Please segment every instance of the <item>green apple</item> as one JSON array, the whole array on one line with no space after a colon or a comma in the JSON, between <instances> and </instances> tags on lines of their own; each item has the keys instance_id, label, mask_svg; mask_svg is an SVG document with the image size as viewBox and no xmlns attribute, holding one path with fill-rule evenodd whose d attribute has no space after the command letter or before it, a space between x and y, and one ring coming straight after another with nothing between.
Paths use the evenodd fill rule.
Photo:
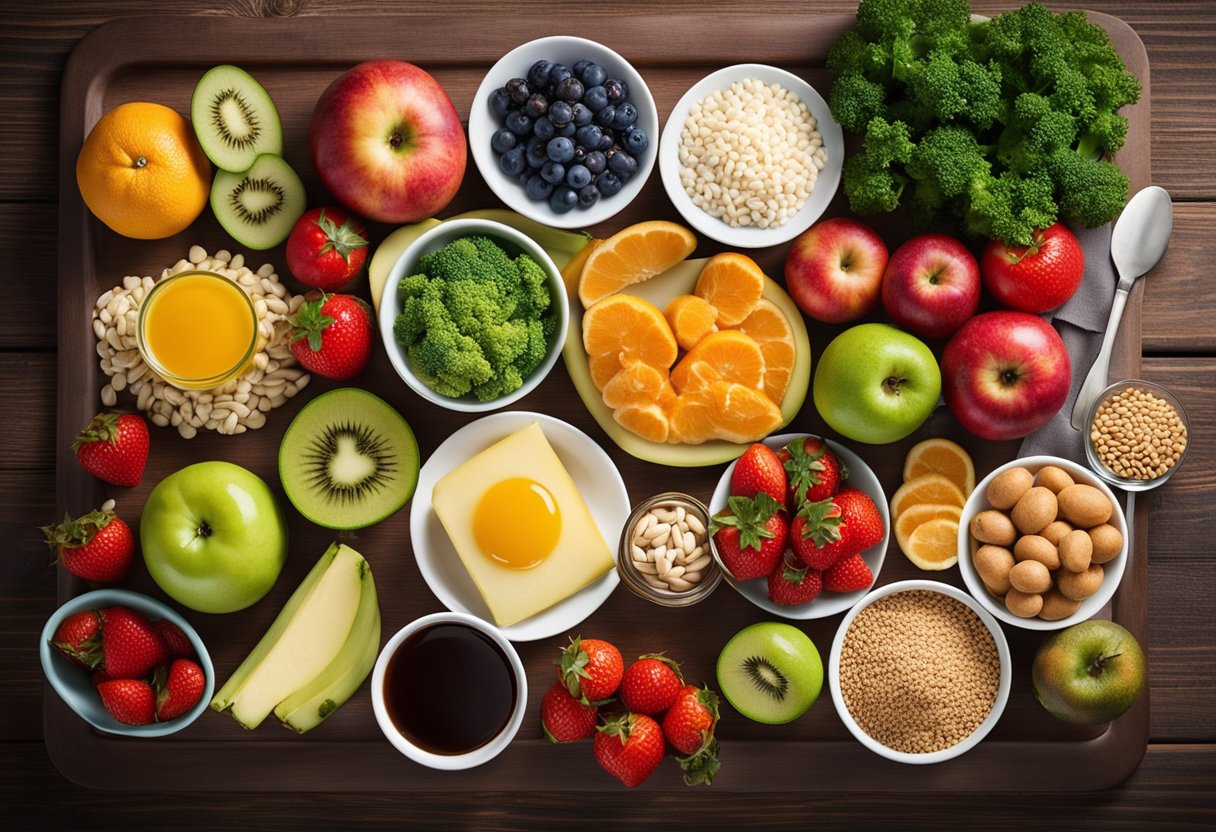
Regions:
<instances>
[{"instance_id":1,"label":"green apple","mask_svg":"<svg viewBox=\"0 0 1216 832\"><path fill-rule=\"evenodd\" d=\"M140 521L140 541L145 563L158 586L177 601L199 612L224 613L244 609L261 599L271 589L284 564L287 548L287 530L284 517L268 485L252 472L224 460L193 464L164 478L147 498Z\"/></svg>"},{"instance_id":2,"label":"green apple","mask_svg":"<svg viewBox=\"0 0 1216 832\"><path fill-rule=\"evenodd\" d=\"M938 405L941 392L941 376L937 361L928 347L916 337L887 324L870 323L853 327L838 335L824 350L814 375L813 398L816 408L827 424L843 436L863 443L884 444L898 441L916 430Z\"/></svg>"},{"instance_id":3,"label":"green apple","mask_svg":"<svg viewBox=\"0 0 1216 832\"><path fill-rule=\"evenodd\" d=\"M741 630L723 647L717 662L716 675L723 694L734 708L747 718L766 724L781 724L791 722L807 711L819 696L823 681L823 665L817 648L806 634L792 625L775 622L759 622Z\"/></svg>"},{"instance_id":4,"label":"green apple","mask_svg":"<svg viewBox=\"0 0 1216 832\"><path fill-rule=\"evenodd\" d=\"M1145 656L1138 642L1128 630L1113 622L1102 620L1091 620L1073 626L1051 636L1038 649L1032 667L1032 681L1035 697L1044 708L1059 719L1076 724L1091 725L1105 723L1123 714L1136 702L1143 688L1147 673Z\"/></svg>"}]
</instances>

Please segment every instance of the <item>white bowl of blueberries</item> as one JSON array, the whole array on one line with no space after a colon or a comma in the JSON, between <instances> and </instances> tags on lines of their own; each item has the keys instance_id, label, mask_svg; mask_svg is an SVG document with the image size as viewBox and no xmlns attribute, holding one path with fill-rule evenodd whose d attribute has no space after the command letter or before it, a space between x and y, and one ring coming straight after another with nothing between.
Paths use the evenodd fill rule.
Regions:
<instances>
[{"instance_id":1,"label":"white bowl of blueberries","mask_svg":"<svg viewBox=\"0 0 1216 832\"><path fill-rule=\"evenodd\" d=\"M531 40L508 53L492 67L475 95L469 118L469 134L473 160L492 191L510 208L541 223L560 228L581 228L608 220L631 202L641 190L654 167L658 146L658 113L648 87L633 66L612 49L590 40L566 35Z\"/></svg>"}]
</instances>

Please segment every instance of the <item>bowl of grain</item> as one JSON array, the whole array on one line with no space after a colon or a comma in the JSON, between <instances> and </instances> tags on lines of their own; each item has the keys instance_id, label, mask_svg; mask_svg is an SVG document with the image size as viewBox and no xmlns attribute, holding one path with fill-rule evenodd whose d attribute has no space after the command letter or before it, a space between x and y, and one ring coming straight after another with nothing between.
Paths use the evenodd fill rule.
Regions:
<instances>
[{"instance_id":1,"label":"bowl of grain","mask_svg":"<svg viewBox=\"0 0 1216 832\"><path fill-rule=\"evenodd\" d=\"M935 581L909 580L886 585L868 594L849 611L836 632L829 659L829 686L836 711L853 736L867 748L888 759L907 764L934 764L957 757L976 746L998 722L1008 700L1012 674L1010 649L998 622L966 593L954 587Z\"/></svg>"},{"instance_id":2,"label":"bowl of grain","mask_svg":"<svg viewBox=\"0 0 1216 832\"><path fill-rule=\"evenodd\" d=\"M762 64L739 64L712 73L691 87L672 110L662 134L659 151L659 168L666 193L687 222L704 235L732 247L757 248L786 243L811 226L826 210L839 185L844 154L843 133L823 98L806 81L784 70Z\"/></svg>"},{"instance_id":3,"label":"bowl of grain","mask_svg":"<svg viewBox=\"0 0 1216 832\"><path fill-rule=\"evenodd\" d=\"M1091 468L1106 482L1126 491L1145 491L1161 485L1171 477L1185 457L1189 444L1189 424L1181 402L1165 388L1147 381L1132 379L1112 384L1098 396L1091 408L1087 420L1089 431L1085 447L1087 460Z\"/></svg>"}]
</instances>

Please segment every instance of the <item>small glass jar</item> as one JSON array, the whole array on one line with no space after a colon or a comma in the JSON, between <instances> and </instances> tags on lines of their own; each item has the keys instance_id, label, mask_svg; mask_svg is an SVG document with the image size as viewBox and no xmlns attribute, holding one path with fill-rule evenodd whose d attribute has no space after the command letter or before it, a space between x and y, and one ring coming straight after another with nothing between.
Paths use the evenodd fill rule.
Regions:
<instances>
[{"instance_id":1,"label":"small glass jar","mask_svg":"<svg viewBox=\"0 0 1216 832\"><path fill-rule=\"evenodd\" d=\"M635 506L622 530L618 551L617 568L623 584L636 595L661 606L670 607L685 607L698 603L710 595L722 580L721 570L710 551L708 532L709 516L707 507L697 499L680 492L664 492L643 501ZM696 518L704 528L703 554L710 557L708 564L702 569L700 579L688 589L680 591L658 587L648 582L634 561L632 549L635 528L652 509L666 509L674 511L675 507L682 507L687 514Z\"/></svg>"},{"instance_id":2,"label":"small glass jar","mask_svg":"<svg viewBox=\"0 0 1216 832\"><path fill-rule=\"evenodd\" d=\"M1180 401L1165 388L1153 383L1136 379L1130 379L1110 385L1097 398L1090 408L1086 421L1085 450L1087 462L1092 470L1107 483L1126 491L1145 491L1158 487L1168 480L1181 465L1191 444L1190 428L1185 411ZM1140 479L1122 476L1110 468L1102 459L1094 437L1095 423L1102 405L1114 397L1130 389L1138 389L1165 402L1176 411L1185 439L1185 444L1177 460L1161 474L1155 477ZM1139 437L1127 437L1135 442Z\"/></svg>"}]
</instances>

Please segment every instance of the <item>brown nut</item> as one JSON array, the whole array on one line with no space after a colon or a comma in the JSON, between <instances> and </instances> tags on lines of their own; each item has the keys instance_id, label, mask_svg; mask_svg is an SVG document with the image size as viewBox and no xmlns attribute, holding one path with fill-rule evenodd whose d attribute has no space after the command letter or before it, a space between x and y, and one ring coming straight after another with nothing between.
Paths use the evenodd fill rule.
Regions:
<instances>
[{"instance_id":1,"label":"brown nut","mask_svg":"<svg viewBox=\"0 0 1216 832\"><path fill-rule=\"evenodd\" d=\"M1104 578L1104 570L1102 566L1097 564L1091 564L1087 570L1077 573L1062 569L1057 575L1057 589L1067 598L1077 601L1082 601L1096 593L1101 586Z\"/></svg>"},{"instance_id":2,"label":"brown nut","mask_svg":"<svg viewBox=\"0 0 1216 832\"><path fill-rule=\"evenodd\" d=\"M996 595L1003 595L1008 592L1011 586L1009 579L1009 572L1015 564L1014 556L1008 549L993 545L985 545L978 548L973 558L973 562L977 572L989 591Z\"/></svg>"},{"instance_id":3,"label":"brown nut","mask_svg":"<svg viewBox=\"0 0 1216 832\"><path fill-rule=\"evenodd\" d=\"M1016 563L1009 573L1009 579L1013 589L1029 594L1036 594L1045 592L1052 588L1052 579L1050 571L1041 562L1033 560L1027 560Z\"/></svg>"},{"instance_id":4,"label":"brown nut","mask_svg":"<svg viewBox=\"0 0 1216 832\"><path fill-rule=\"evenodd\" d=\"M1043 606L1043 596L1039 594L1028 594L1012 588L1005 596L1005 604L1008 611L1019 617L1026 618L1032 618L1038 615Z\"/></svg>"},{"instance_id":5,"label":"brown nut","mask_svg":"<svg viewBox=\"0 0 1216 832\"><path fill-rule=\"evenodd\" d=\"M1057 499L1055 494L1048 489L1040 486L1036 486L1029 489L1018 501L1011 511L1011 518L1016 528L1024 534L1038 534L1057 518Z\"/></svg>"},{"instance_id":6,"label":"brown nut","mask_svg":"<svg viewBox=\"0 0 1216 832\"><path fill-rule=\"evenodd\" d=\"M1054 588L1043 596L1042 608L1038 614L1039 618L1049 621L1058 621L1075 614L1081 606L1081 602L1066 597Z\"/></svg>"},{"instance_id":7,"label":"brown nut","mask_svg":"<svg viewBox=\"0 0 1216 832\"><path fill-rule=\"evenodd\" d=\"M1074 484L1073 478L1061 467L1048 465L1039 470L1034 479L1034 485L1045 487L1057 494L1065 488Z\"/></svg>"},{"instance_id":8,"label":"brown nut","mask_svg":"<svg viewBox=\"0 0 1216 832\"><path fill-rule=\"evenodd\" d=\"M1026 491L1032 486L1033 476L1025 467L1014 467L1001 473L990 482L987 489L987 498L992 507L1001 510L1008 510L1012 508Z\"/></svg>"},{"instance_id":9,"label":"brown nut","mask_svg":"<svg viewBox=\"0 0 1216 832\"><path fill-rule=\"evenodd\" d=\"M1066 521L1060 520L1055 520L1039 533L1050 542L1057 547L1061 539L1067 534L1072 531L1074 527Z\"/></svg>"},{"instance_id":10,"label":"brown nut","mask_svg":"<svg viewBox=\"0 0 1216 832\"><path fill-rule=\"evenodd\" d=\"M1114 510L1111 502L1102 491L1095 487L1084 484L1076 484L1061 491L1058 497L1060 515L1077 527L1087 529L1107 522Z\"/></svg>"},{"instance_id":11,"label":"brown nut","mask_svg":"<svg viewBox=\"0 0 1216 832\"><path fill-rule=\"evenodd\" d=\"M985 510L974 516L970 524L970 530L973 537L982 543L988 543L1007 547L1013 544L1018 535L1009 517L1000 511L992 510Z\"/></svg>"},{"instance_id":12,"label":"brown nut","mask_svg":"<svg viewBox=\"0 0 1216 832\"><path fill-rule=\"evenodd\" d=\"M1093 547L1091 539L1088 533L1082 530L1074 530L1064 537L1059 546L1059 553L1060 561L1064 568L1072 572L1083 572L1090 566L1093 552Z\"/></svg>"},{"instance_id":13,"label":"brown nut","mask_svg":"<svg viewBox=\"0 0 1216 832\"><path fill-rule=\"evenodd\" d=\"M1054 570L1060 568L1060 557L1056 546L1042 536L1036 535L1026 535L1019 538L1015 544L1013 552L1015 559L1019 562L1029 560L1040 562L1049 570Z\"/></svg>"},{"instance_id":14,"label":"brown nut","mask_svg":"<svg viewBox=\"0 0 1216 832\"><path fill-rule=\"evenodd\" d=\"M1103 524L1089 529L1088 534L1091 540L1093 549L1091 559L1091 563L1103 564L1112 560L1121 552L1123 544L1123 538L1121 534L1113 525Z\"/></svg>"}]
</instances>

